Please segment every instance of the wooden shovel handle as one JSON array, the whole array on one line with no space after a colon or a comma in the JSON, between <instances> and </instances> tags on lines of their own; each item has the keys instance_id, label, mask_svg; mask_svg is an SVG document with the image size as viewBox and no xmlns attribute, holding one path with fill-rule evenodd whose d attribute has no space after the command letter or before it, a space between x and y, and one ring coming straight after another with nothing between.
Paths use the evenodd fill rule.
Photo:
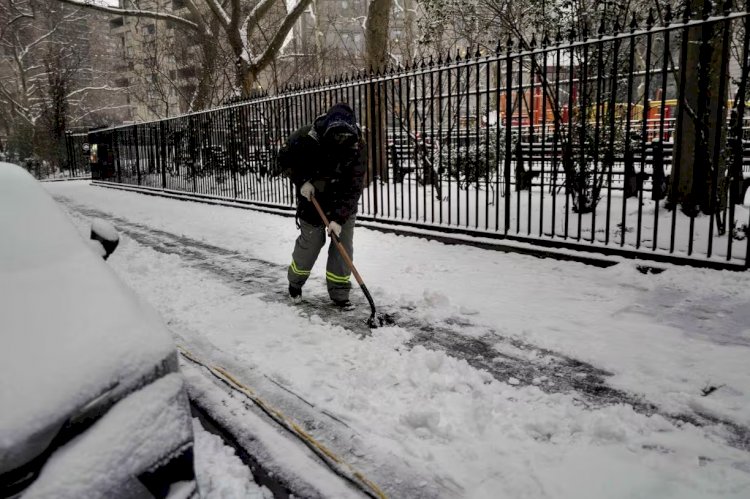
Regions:
<instances>
[{"instance_id":1,"label":"wooden shovel handle","mask_svg":"<svg viewBox=\"0 0 750 499\"><path fill-rule=\"evenodd\" d=\"M360 286L364 285L363 280L356 268L351 258L345 248L336 235L330 229L330 223L319 204L313 195L311 199L312 204L314 205L325 225L329 230L330 235L345 262L350 269L354 276Z\"/></svg>"}]
</instances>

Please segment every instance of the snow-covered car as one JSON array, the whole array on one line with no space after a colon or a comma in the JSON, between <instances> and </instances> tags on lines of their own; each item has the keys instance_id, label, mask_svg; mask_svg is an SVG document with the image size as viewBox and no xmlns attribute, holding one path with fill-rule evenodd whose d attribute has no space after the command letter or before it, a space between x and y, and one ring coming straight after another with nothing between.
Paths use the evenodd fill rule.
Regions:
<instances>
[{"instance_id":1,"label":"snow-covered car","mask_svg":"<svg viewBox=\"0 0 750 499\"><path fill-rule=\"evenodd\" d=\"M0 497L48 498L190 497L198 495L194 472L192 421L183 379L179 372L176 348L160 317L123 284L92 244L81 236L69 218L33 177L18 166L0 162Z\"/></svg>"}]
</instances>

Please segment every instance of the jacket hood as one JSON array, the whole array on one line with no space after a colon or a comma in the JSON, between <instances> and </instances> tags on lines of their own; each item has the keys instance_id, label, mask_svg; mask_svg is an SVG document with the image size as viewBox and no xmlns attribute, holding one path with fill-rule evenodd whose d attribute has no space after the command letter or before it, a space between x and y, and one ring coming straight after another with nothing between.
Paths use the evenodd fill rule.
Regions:
<instances>
[{"instance_id":1,"label":"jacket hood","mask_svg":"<svg viewBox=\"0 0 750 499\"><path fill-rule=\"evenodd\" d=\"M326 114L319 117L315 120L314 125L315 131L321 138L325 139L328 134L335 130L345 129L358 137L360 136L359 129L357 125L355 113L350 106L344 103L338 103L331 107Z\"/></svg>"}]
</instances>

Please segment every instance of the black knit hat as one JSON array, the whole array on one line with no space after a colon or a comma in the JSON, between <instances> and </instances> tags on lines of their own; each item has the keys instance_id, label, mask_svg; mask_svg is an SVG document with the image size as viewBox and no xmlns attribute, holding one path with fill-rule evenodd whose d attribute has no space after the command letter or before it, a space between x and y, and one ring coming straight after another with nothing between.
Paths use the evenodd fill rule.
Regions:
<instances>
[{"instance_id":1,"label":"black knit hat","mask_svg":"<svg viewBox=\"0 0 750 499\"><path fill-rule=\"evenodd\" d=\"M357 125L355 113L350 106L344 103L337 103L329 109L327 113L316 120L314 126L319 136L325 140L331 138L333 134L344 132L348 132L358 139L359 137L359 129Z\"/></svg>"}]
</instances>

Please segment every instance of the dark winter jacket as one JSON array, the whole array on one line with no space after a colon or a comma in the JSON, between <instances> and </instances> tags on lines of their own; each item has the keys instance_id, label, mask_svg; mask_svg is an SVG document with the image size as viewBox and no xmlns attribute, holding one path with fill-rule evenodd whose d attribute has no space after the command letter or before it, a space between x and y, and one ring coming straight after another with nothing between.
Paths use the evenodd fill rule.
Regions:
<instances>
[{"instance_id":1,"label":"dark winter jacket","mask_svg":"<svg viewBox=\"0 0 750 499\"><path fill-rule=\"evenodd\" d=\"M301 186L309 180L315 188L315 197L328 218L342 225L357 211L357 207L364 185L366 170L366 153L363 140L352 109L347 104L336 104L324 115L317 118L312 125L304 126L293 133L279 152L279 165L282 170L288 172L296 188L298 199L298 217L308 223L319 226L323 224L314 206L299 194ZM337 140L347 140L340 144Z\"/></svg>"}]
</instances>

